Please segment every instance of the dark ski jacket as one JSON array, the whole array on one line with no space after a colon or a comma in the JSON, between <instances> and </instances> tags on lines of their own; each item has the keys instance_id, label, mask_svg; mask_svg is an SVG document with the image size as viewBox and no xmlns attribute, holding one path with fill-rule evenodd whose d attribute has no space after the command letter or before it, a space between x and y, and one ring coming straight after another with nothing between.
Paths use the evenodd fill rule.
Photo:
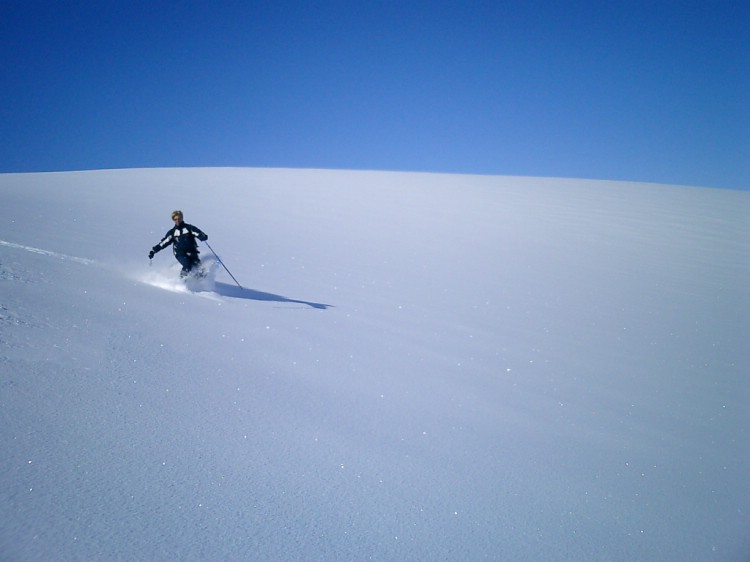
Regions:
<instances>
[{"instance_id":1,"label":"dark ski jacket","mask_svg":"<svg viewBox=\"0 0 750 562\"><path fill-rule=\"evenodd\" d=\"M161 241L151 249L156 253L170 245L173 245L173 250L175 255L194 255L198 253L196 238L202 241L207 240L208 236L198 228L192 225L183 222L180 226L176 226L169 230Z\"/></svg>"}]
</instances>

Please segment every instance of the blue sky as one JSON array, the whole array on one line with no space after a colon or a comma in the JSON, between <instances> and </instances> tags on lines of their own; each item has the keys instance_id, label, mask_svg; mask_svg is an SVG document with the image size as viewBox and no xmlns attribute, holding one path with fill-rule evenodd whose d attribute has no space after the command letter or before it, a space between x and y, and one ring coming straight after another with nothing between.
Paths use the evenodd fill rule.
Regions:
<instances>
[{"instance_id":1,"label":"blue sky","mask_svg":"<svg viewBox=\"0 0 750 562\"><path fill-rule=\"evenodd\" d=\"M223 166L345 168L568 177L644 181L750 189L750 2L742 1L411 1L183 2L92 0L87 2L8 0L0 2L0 172L138 167Z\"/></svg>"}]
</instances>

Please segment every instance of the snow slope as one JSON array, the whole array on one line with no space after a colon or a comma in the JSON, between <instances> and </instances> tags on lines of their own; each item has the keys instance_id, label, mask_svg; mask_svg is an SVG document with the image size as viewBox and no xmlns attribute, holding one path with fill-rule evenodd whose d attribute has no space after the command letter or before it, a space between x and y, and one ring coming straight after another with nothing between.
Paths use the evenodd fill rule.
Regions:
<instances>
[{"instance_id":1,"label":"snow slope","mask_svg":"<svg viewBox=\"0 0 750 562\"><path fill-rule=\"evenodd\" d=\"M312 170L222 169L159 169L0 175L0 558L4 560L561 560L738 561L750 559L750 445L748 321L750 317L750 193L659 185L548 179ZM209 242L243 287L238 287L217 263L208 290L191 293L181 287L170 251L159 253L149 267L147 252L170 227L169 214L175 208L209 234Z\"/></svg>"}]
</instances>

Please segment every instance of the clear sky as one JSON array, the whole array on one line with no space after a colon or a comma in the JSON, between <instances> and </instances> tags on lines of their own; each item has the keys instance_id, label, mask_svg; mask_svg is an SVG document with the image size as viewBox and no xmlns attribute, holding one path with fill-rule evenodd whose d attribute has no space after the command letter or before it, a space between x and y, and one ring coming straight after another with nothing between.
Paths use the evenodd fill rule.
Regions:
<instances>
[{"instance_id":1,"label":"clear sky","mask_svg":"<svg viewBox=\"0 0 750 562\"><path fill-rule=\"evenodd\" d=\"M749 0L455 1L209 1L109 0L70 1L4 0L0 2L0 172L137 167L222 166L345 168L568 177L645 181L750 189L750 4Z\"/></svg>"}]
</instances>

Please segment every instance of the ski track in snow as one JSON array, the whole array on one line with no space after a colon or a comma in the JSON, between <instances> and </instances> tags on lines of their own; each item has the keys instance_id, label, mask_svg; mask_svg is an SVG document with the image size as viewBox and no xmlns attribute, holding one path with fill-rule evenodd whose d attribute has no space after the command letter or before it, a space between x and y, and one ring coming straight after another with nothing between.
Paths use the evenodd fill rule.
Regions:
<instances>
[{"instance_id":1,"label":"ski track in snow","mask_svg":"<svg viewBox=\"0 0 750 562\"><path fill-rule=\"evenodd\" d=\"M34 247L1 240L0 241L0 246L3 246L21 250L41 255L52 257L63 260L67 260L86 265L96 265L96 261L90 259L67 255L62 253L46 250Z\"/></svg>"},{"instance_id":2,"label":"ski track in snow","mask_svg":"<svg viewBox=\"0 0 750 562\"><path fill-rule=\"evenodd\" d=\"M208 272L204 279L189 278L186 280L179 277L180 267L173 265L166 269L162 268L150 267L148 271L130 274L131 278L138 281L158 288L177 293L191 294L214 300L221 300L221 296L213 293L218 263L214 257L210 256L202 259L202 263ZM0 240L0 246L6 247L40 255L90 266L102 266L96 260L74 256L8 241Z\"/></svg>"}]
</instances>

